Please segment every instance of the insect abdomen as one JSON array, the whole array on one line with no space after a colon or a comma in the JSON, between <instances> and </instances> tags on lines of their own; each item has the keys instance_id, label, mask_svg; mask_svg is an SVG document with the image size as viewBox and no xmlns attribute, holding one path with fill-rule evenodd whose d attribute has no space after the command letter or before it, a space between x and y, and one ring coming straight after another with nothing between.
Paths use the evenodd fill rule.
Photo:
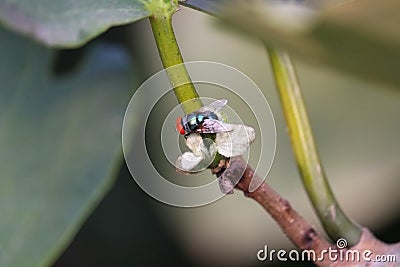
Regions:
<instances>
[{"instance_id":1,"label":"insect abdomen","mask_svg":"<svg viewBox=\"0 0 400 267\"><path fill-rule=\"evenodd\" d=\"M184 125L184 126L188 132L194 132L201 127L204 122L205 119L213 119L218 120L218 116L215 113L211 112L207 112L201 113L196 112L186 115L185 119L186 125Z\"/></svg>"}]
</instances>

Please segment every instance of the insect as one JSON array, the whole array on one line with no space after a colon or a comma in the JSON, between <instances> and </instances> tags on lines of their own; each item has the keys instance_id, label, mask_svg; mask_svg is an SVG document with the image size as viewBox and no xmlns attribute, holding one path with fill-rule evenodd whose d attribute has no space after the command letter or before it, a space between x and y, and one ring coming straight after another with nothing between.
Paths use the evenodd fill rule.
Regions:
<instances>
[{"instance_id":1,"label":"insect","mask_svg":"<svg viewBox=\"0 0 400 267\"><path fill-rule=\"evenodd\" d=\"M176 128L179 133L186 136L192 133L212 133L225 132L233 130L228 123L227 125L221 121L217 112L223 107L226 106L228 101L224 99L213 101L210 105L203 107L196 111L186 115L177 119L176 124Z\"/></svg>"},{"instance_id":2,"label":"insect","mask_svg":"<svg viewBox=\"0 0 400 267\"><path fill-rule=\"evenodd\" d=\"M198 110L183 117L179 117L176 122L176 127L179 133L185 136L185 143L191 152L186 152L179 156L176 162L177 171L188 175L202 171L212 163L217 152L222 155L228 158L235 156L241 155L246 152L250 145L255 139L255 130L251 127L240 124L231 124L223 122L221 114L217 112L223 107L227 105L227 100L222 99L214 101L210 105L203 107ZM229 179L221 175L218 180L221 192L228 194L233 193L234 183ZM215 139L212 143L206 146L203 133L215 133Z\"/></svg>"},{"instance_id":3,"label":"insect","mask_svg":"<svg viewBox=\"0 0 400 267\"><path fill-rule=\"evenodd\" d=\"M186 143L192 151L197 150L203 146L201 137L199 135L206 133L214 133L216 134L214 146L215 150L222 155L226 157L238 156L244 153L255 139L255 130L251 127L240 124L231 124L223 122L221 114L219 112L223 107L227 105L228 100L222 99L213 102L209 105L205 106L194 112L178 118L176 124L177 131L186 137ZM197 151L196 156L200 158L202 153ZM191 161L191 165L195 165L195 161Z\"/></svg>"}]
</instances>

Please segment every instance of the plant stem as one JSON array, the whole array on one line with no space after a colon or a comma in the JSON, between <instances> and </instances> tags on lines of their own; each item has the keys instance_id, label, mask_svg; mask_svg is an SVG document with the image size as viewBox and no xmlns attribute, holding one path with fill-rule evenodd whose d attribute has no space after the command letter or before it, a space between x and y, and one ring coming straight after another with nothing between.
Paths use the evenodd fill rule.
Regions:
<instances>
[{"instance_id":1,"label":"plant stem","mask_svg":"<svg viewBox=\"0 0 400 267\"><path fill-rule=\"evenodd\" d=\"M174 34L172 24L172 16L176 9L166 8L159 9L157 5L152 5L152 2L147 2L147 6L150 10L154 10L153 15L149 17L151 26L162 63L167 72L170 82L174 88L174 92L183 110L187 114L196 111L202 107L202 103L187 71ZM209 167L214 168L218 165L219 161L225 157L217 153L214 160ZM215 139L215 135L212 134L207 136L208 138ZM172 1L171 4L175 4Z\"/></svg>"},{"instance_id":2,"label":"plant stem","mask_svg":"<svg viewBox=\"0 0 400 267\"><path fill-rule=\"evenodd\" d=\"M253 192L249 192L249 186L252 180L261 180L261 179L240 155L237 157L232 157L229 161L229 167L224 170L223 175L232 181L236 181L239 180L235 188L243 191L246 196L253 199L263 207L279 225L283 232L298 248L302 249L313 250L318 255L323 255L323 251L327 251L332 245L292 208L289 202L274 191L268 184L264 182ZM328 257L325 257L321 260L313 262L319 266L331 266L332 263ZM236 176L241 175L241 177Z\"/></svg>"},{"instance_id":3,"label":"plant stem","mask_svg":"<svg viewBox=\"0 0 400 267\"><path fill-rule=\"evenodd\" d=\"M200 108L202 104L191 80L183 61L183 59L172 28L172 14L165 14L162 16L154 16L150 17L150 21L153 33L163 65L166 70L174 90L175 94L185 113L190 113Z\"/></svg>"},{"instance_id":4,"label":"plant stem","mask_svg":"<svg viewBox=\"0 0 400 267\"><path fill-rule=\"evenodd\" d=\"M336 240L340 238L345 238L350 245L354 245L358 243L361 235L361 228L350 220L344 213L337 202L330 187L320 162L307 115L302 95L294 67L287 53L268 47L268 51L285 116L294 153L301 176L303 184L325 230L332 240Z\"/></svg>"}]
</instances>

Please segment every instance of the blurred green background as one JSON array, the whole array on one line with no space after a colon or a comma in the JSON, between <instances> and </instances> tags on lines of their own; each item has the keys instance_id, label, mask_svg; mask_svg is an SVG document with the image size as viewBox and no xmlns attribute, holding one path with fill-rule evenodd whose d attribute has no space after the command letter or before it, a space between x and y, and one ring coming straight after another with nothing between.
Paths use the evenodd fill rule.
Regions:
<instances>
[{"instance_id":1,"label":"blurred green background","mask_svg":"<svg viewBox=\"0 0 400 267\"><path fill-rule=\"evenodd\" d=\"M116 27L79 49L49 51L39 44L22 40L20 50L28 52L12 55L4 53L0 71L3 81L14 81L2 85L5 92L14 97L20 94L15 88L27 88L29 93L22 101L15 101L16 106L8 108L10 98L6 94L2 99L2 143L4 168L0 196L2 218L0 226L0 248L10 240L12 250L23 246L26 240L41 247L49 234L72 218L82 219L80 214L91 211L92 206L111 185L111 181L100 180L101 175L117 173L118 177L114 186L93 212L70 244L68 242L73 229L68 225L63 230L61 238L66 249L52 266L256 266L260 265L279 266L279 263L257 262L256 253L265 245L272 249L294 248L266 212L261 207L238 192L206 206L197 208L175 208L158 202L143 192L133 180L121 159L120 142L121 117L130 97L141 82L162 69L148 20L144 19L131 25ZM302 58L294 57L319 151L334 192L346 213L357 222L370 229L383 241L394 242L400 239L399 223L400 155L399 90L393 85L374 83L316 62L307 64ZM234 67L248 75L263 90L275 116L278 140L275 160L267 180L272 187L290 202L299 213L322 231L301 184L292 153L267 56L261 42L228 30L208 15L183 7L174 16L174 27L185 61L206 60L220 62ZM30 223L34 216L40 217L46 225L31 238ZM51 170L45 182L51 185L49 190L30 177L41 176L40 168ZM20 126L18 136L5 130L16 113ZM21 231L16 239L10 230L18 220L27 224L27 233ZM13 43L14 34L5 33L1 51L7 51ZM13 184L13 172L25 174L26 169L32 174ZM29 262L31 254L37 255L35 246L28 255L21 256L22 261ZM60 142L61 150L54 151L45 145ZM53 216L56 200L62 204L57 212L64 218ZM64 183L58 181L73 181L73 187L63 191ZM24 216L15 221L14 212L17 207ZM51 73L41 66L52 63ZM81 176L95 177L89 181L79 180ZM210 180L210 175L206 173L198 179ZM53 196L54 203L45 202L48 195ZM0 258L6 258L5 251L0 250ZM63 86L51 86L61 81ZM42 119L51 116L50 123ZM118 161L118 166L108 166ZM16 147L9 140L21 145ZM292 266L303 266L300 262ZM81 208L82 203L90 203Z\"/></svg>"},{"instance_id":2,"label":"blurred green background","mask_svg":"<svg viewBox=\"0 0 400 267\"><path fill-rule=\"evenodd\" d=\"M266 244L272 249L289 248L293 247L269 216L256 203L247 199L239 192L206 206L197 208L178 208L167 206L154 200L139 189L123 165L116 185L86 222L72 243L54 266L155 266L159 265L212 266L255 266L268 264L257 262L255 253ZM394 242L400 238L399 230L400 214L396 205L399 201L400 177L399 134L400 95L397 88L358 79L348 74L317 64L311 65L295 58L298 72L319 151L335 194L343 208L354 220L369 228L380 238L388 242ZM175 32L185 60L208 60L224 63L243 71L263 89L273 111L277 125L278 141L276 158L267 180L281 195L288 199L299 212L320 229L319 225L300 182L291 150L266 53L261 43L220 27L212 17L183 7L174 17ZM143 80L162 68L156 49L148 21L144 20L130 26L111 29L102 39L133 44L132 55ZM302 266L298 262L293 266Z\"/></svg>"}]
</instances>

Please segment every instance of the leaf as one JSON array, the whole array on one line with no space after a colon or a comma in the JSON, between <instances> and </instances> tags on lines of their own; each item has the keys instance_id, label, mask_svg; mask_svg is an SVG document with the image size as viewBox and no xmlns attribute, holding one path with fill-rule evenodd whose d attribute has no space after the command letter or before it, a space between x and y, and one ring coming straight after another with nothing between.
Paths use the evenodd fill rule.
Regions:
<instances>
[{"instance_id":1,"label":"leaf","mask_svg":"<svg viewBox=\"0 0 400 267\"><path fill-rule=\"evenodd\" d=\"M50 46L61 47L76 47L81 45L103 32L112 26L125 24L139 20L148 16L148 12L140 1L136 0L71 0L65 1L43 0L0 0L0 21L10 28L29 35L42 42Z\"/></svg>"},{"instance_id":2,"label":"leaf","mask_svg":"<svg viewBox=\"0 0 400 267\"><path fill-rule=\"evenodd\" d=\"M185 4L219 16L230 25L255 38L260 39L268 45L287 49L292 53L310 62L327 65L360 78L387 83L396 86L400 85L400 78L398 71L400 64L400 32L398 28L400 24L400 17L398 13L400 2L396 0L384 0L380 1L368 0L336 1L321 1L320 5L316 6L313 1L226 1L218 0L212 5L206 3L210 1L194 0L188 0L189 3Z\"/></svg>"},{"instance_id":3,"label":"leaf","mask_svg":"<svg viewBox=\"0 0 400 267\"><path fill-rule=\"evenodd\" d=\"M236 3L240 3L240 0L234 0L236 1L228 0L179 0L180 5L188 7L196 10L216 16L218 16L228 7L235 7ZM329 0L302 0L300 4L305 4L309 6L317 6L324 2L331 1ZM275 3L280 2L284 3L289 1L283 0L264 0L264 2L268 1L275 2ZM251 1L255 2L252 0L248 1L251 5Z\"/></svg>"},{"instance_id":4,"label":"leaf","mask_svg":"<svg viewBox=\"0 0 400 267\"><path fill-rule=\"evenodd\" d=\"M224 4L225 0L216 0L218 1L212 0L185 0L179 1L181 5L189 7L206 13L215 15L219 14L219 12L220 8L224 6Z\"/></svg>"},{"instance_id":5,"label":"leaf","mask_svg":"<svg viewBox=\"0 0 400 267\"><path fill-rule=\"evenodd\" d=\"M48 266L71 240L83 221L112 185L117 169L121 162L121 127L124 110L130 96L131 68L127 59L128 55L113 47L95 47L77 72L62 78L51 77L48 66L52 63L53 51L0 28L0 78L1 82L0 95L0 212L0 267Z\"/></svg>"}]
</instances>

